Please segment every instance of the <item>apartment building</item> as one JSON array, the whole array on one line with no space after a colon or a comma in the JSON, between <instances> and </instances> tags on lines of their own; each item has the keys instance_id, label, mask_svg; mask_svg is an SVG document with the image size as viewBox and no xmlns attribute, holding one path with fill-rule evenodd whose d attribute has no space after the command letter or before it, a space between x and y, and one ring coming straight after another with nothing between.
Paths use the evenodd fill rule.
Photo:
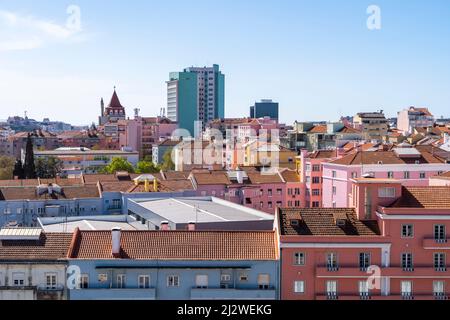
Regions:
<instances>
[{"instance_id":1,"label":"apartment building","mask_svg":"<svg viewBox=\"0 0 450 320\"><path fill-rule=\"evenodd\" d=\"M361 178L353 180L349 208L329 208L279 209L276 220L280 236L282 278L280 286L282 299L293 300L396 300L400 299L409 300L448 299L447 243L450 214L450 187L403 187L399 181L391 179L373 179Z\"/></svg>"},{"instance_id":2,"label":"apartment building","mask_svg":"<svg viewBox=\"0 0 450 320\"><path fill-rule=\"evenodd\" d=\"M450 154L441 149L430 146L419 146L413 147L407 144L401 144L396 147L389 150L371 149L374 151L359 151L353 152L340 158L323 164L323 179L322 198L324 207L348 207L348 196L351 192L351 179L362 177L369 177L385 179L388 178L398 179L406 186L426 186L430 177L431 177L450 170Z\"/></svg>"},{"instance_id":3,"label":"apartment building","mask_svg":"<svg viewBox=\"0 0 450 320\"><path fill-rule=\"evenodd\" d=\"M213 231L196 231L193 225L191 231L123 231L117 228L110 231L75 231L74 240L68 254L69 265L80 268L81 275L78 287L69 291L70 300L215 300L219 299L234 300L278 300L278 279L279 273L278 264L277 239L274 231Z\"/></svg>"}]
</instances>

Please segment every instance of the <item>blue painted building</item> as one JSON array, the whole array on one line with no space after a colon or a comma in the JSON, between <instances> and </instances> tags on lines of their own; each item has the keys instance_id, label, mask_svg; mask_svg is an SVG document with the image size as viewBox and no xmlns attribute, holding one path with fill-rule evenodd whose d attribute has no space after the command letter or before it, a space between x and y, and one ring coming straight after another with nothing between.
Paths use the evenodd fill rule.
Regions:
<instances>
[{"instance_id":1,"label":"blue painted building","mask_svg":"<svg viewBox=\"0 0 450 320\"><path fill-rule=\"evenodd\" d=\"M273 231L240 232L168 231L123 231L118 229L111 231L82 231L76 230L72 246L69 250L69 267L79 268L80 276L77 288L69 291L69 298L73 300L97 299L101 300L128 299L164 300L239 299L258 299L273 300L279 298L279 288L278 239Z\"/></svg>"}]
</instances>

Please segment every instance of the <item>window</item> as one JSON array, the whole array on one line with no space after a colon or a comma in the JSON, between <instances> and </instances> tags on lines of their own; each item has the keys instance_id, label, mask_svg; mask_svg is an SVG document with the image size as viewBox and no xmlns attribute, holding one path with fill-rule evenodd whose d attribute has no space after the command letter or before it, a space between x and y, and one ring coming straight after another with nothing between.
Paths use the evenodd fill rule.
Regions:
<instances>
[{"instance_id":1,"label":"window","mask_svg":"<svg viewBox=\"0 0 450 320\"><path fill-rule=\"evenodd\" d=\"M437 242L446 242L446 230L445 225L435 225L434 228L434 238L436 241Z\"/></svg>"},{"instance_id":2,"label":"window","mask_svg":"<svg viewBox=\"0 0 450 320\"><path fill-rule=\"evenodd\" d=\"M434 253L434 267L436 271L446 271L446 258L445 253Z\"/></svg>"},{"instance_id":3,"label":"window","mask_svg":"<svg viewBox=\"0 0 450 320\"><path fill-rule=\"evenodd\" d=\"M313 189L312 191L312 195L315 196L320 196L320 189Z\"/></svg>"},{"instance_id":4,"label":"window","mask_svg":"<svg viewBox=\"0 0 450 320\"><path fill-rule=\"evenodd\" d=\"M231 275L229 274L221 274L221 282L231 282Z\"/></svg>"},{"instance_id":5,"label":"window","mask_svg":"<svg viewBox=\"0 0 450 320\"><path fill-rule=\"evenodd\" d=\"M170 287L178 287L179 285L179 276L175 275L169 275L167 278L167 286Z\"/></svg>"},{"instance_id":6,"label":"window","mask_svg":"<svg viewBox=\"0 0 450 320\"><path fill-rule=\"evenodd\" d=\"M295 188L295 195L300 195L301 193L301 192L300 188Z\"/></svg>"},{"instance_id":7,"label":"window","mask_svg":"<svg viewBox=\"0 0 450 320\"><path fill-rule=\"evenodd\" d=\"M405 171L404 174L404 179L410 179L410 172L409 171Z\"/></svg>"},{"instance_id":8,"label":"window","mask_svg":"<svg viewBox=\"0 0 450 320\"><path fill-rule=\"evenodd\" d=\"M17 273L13 273L13 285L16 286L24 286L25 284L25 273L19 272L15 272Z\"/></svg>"},{"instance_id":9,"label":"window","mask_svg":"<svg viewBox=\"0 0 450 320\"><path fill-rule=\"evenodd\" d=\"M258 285L259 289L266 290L268 290L270 286L270 275L268 274L259 274L258 277Z\"/></svg>"},{"instance_id":10,"label":"window","mask_svg":"<svg viewBox=\"0 0 450 320\"><path fill-rule=\"evenodd\" d=\"M313 165L313 170L312 171L316 172L320 172L321 166L319 165Z\"/></svg>"},{"instance_id":11,"label":"window","mask_svg":"<svg viewBox=\"0 0 450 320\"><path fill-rule=\"evenodd\" d=\"M196 287L200 289L206 289L208 286L208 275L196 275Z\"/></svg>"},{"instance_id":12,"label":"window","mask_svg":"<svg viewBox=\"0 0 450 320\"><path fill-rule=\"evenodd\" d=\"M402 263L402 267L404 271L413 271L413 257L412 253L402 253L401 259Z\"/></svg>"},{"instance_id":13,"label":"window","mask_svg":"<svg viewBox=\"0 0 450 320\"><path fill-rule=\"evenodd\" d=\"M351 178L354 179L356 179L358 176L357 172L352 172L351 174Z\"/></svg>"},{"instance_id":14,"label":"window","mask_svg":"<svg viewBox=\"0 0 450 320\"><path fill-rule=\"evenodd\" d=\"M337 281L327 281L326 284L326 288L327 296L332 298L337 296Z\"/></svg>"},{"instance_id":15,"label":"window","mask_svg":"<svg viewBox=\"0 0 450 320\"><path fill-rule=\"evenodd\" d=\"M239 276L239 281L242 282L247 282L248 280L248 275L245 273L241 273Z\"/></svg>"},{"instance_id":16,"label":"window","mask_svg":"<svg viewBox=\"0 0 450 320\"><path fill-rule=\"evenodd\" d=\"M367 270L371 263L371 254L369 253L364 252L359 254L359 262L360 270L365 271Z\"/></svg>"},{"instance_id":17,"label":"window","mask_svg":"<svg viewBox=\"0 0 450 320\"><path fill-rule=\"evenodd\" d=\"M368 281L359 281L359 292L360 296L369 296L369 286Z\"/></svg>"},{"instance_id":18,"label":"window","mask_svg":"<svg viewBox=\"0 0 450 320\"><path fill-rule=\"evenodd\" d=\"M80 279L78 287L80 288L78 289L87 289L89 286L89 276L85 274L81 275L80 274Z\"/></svg>"},{"instance_id":19,"label":"window","mask_svg":"<svg viewBox=\"0 0 450 320\"><path fill-rule=\"evenodd\" d=\"M48 290L52 290L56 289L57 283L57 275L54 273L47 273L46 276L46 289Z\"/></svg>"},{"instance_id":20,"label":"window","mask_svg":"<svg viewBox=\"0 0 450 320\"><path fill-rule=\"evenodd\" d=\"M271 209L273 208L273 203L272 202L268 202L268 208Z\"/></svg>"},{"instance_id":21,"label":"window","mask_svg":"<svg viewBox=\"0 0 450 320\"><path fill-rule=\"evenodd\" d=\"M378 191L378 196L381 198L395 198L396 196L396 189L392 187L385 187L383 188L379 188Z\"/></svg>"},{"instance_id":22,"label":"window","mask_svg":"<svg viewBox=\"0 0 450 320\"><path fill-rule=\"evenodd\" d=\"M126 278L127 277L123 274L119 274L118 276L117 274L117 288L121 289L125 288Z\"/></svg>"},{"instance_id":23,"label":"window","mask_svg":"<svg viewBox=\"0 0 450 320\"><path fill-rule=\"evenodd\" d=\"M434 281L433 284L433 292L434 296L439 297L445 296L445 282L443 281Z\"/></svg>"},{"instance_id":24,"label":"window","mask_svg":"<svg viewBox=\"0 0 450 320\"><path fill-rule=\"evenodd\" d=\"M277 189L277 195L282 195L282 189Z\"/></svg>"},{"instance_id":25,"label":"window","mask_svg":"<svg viewBox=\"0 0 450 320\"><path fill-rule=\"evenodd\" d=\"M315 208L321 207L320 206L320 202L316 201L313 201L312 203L312 207Z\"/></svg>"},{"instance_id":26,"label":"window","mask_svg":"<svg viewBox=\"0 0 450 320\"><path fill-rule=\"evenodd\" d=\"M404 297L411 297L412 295L412 282L410 281L401 281L401 295Z\"/></svg>"},{"instance_id":27,"label":"window","mask_svg":"<svg viewBox=\"0 0 450 320\"><path fill-rule=\"evenodd\" d=\"M100 282L104 282L108 281L108 277L107 274L98 274L98 281Z\"/></svg>"},{"instance_id":28,"label":"window","mask_svg":"<svg viewBox=\"0 0 450 320\"><path fill-rule=\"evenodd\" d=\"M315 184L320 184L320 177L313 177L312 179L312 183Z\"/></svg>"},{"instance_id":29,"label":"window","mask_svg":"<svg viewBox=\"0 0 450 320\"><path fill-rule=\"evenodd\" d=\"M424 172L420 172L420 179L425 179L426 177L426 173Z\"/></svg>"},{"instance_id":30,"label":"window","mask_svg":"<svg viewBox=\"0 0 450 320\"><path fill-rule=\"evenodd\" d=\"M387 178L392 179L394 178L394 172L390 171L388 172L387 173Z\"/></svg>"},{"instance_id":31,"label":"window","mask_svg":"<svg viewBox=\"0 0 450 320\"><path fill-rule=\"evenodd\" d=\"M150 276L146 275L139 275L138 280L138 288L141 289L146 289L150 288Z\"/></svg>"},{"instance_id":32,"label":"window","mask_svg":"<svg viewBox=\"0 0 450 320\"><path fill-rule=\"evenodd\" d=\"M327 256L327 269L330 271L336 271L338 270L338 266L337 255L336 253L328 253Z\"/></svg>"},{"instance_id":33,"label":"window","mask_svg":"<svg viewBox=\"0 0 450 320\"><path fill-rule=\"evenodd\" d=\"M268 196L271 197L272 195L272 189L268 189Z\"/></svg>"},{"instance_id":34,"label":"window","mask_svg":"<svg viewBox=\"0 0 450 320\"><path fill-rule=\"evenodd\" d=\"M306 258L305 253L301 252L296 252L294 255L294 265L300 266L304 266Z\"/></svg>"},{"instance_id":35,"label":"window","mask_svg":"<svg viewBox=\"0 0 450 320\"><path fill-rule=\"evenodd\" d=\"M304 293L305 291L305 282L303 281L294 281L294 292L297 293Z\"/></svg>"},{"instance_id":36,"label":"window","mask_svg":"<svg viewBox=\"0 0 450 320\"><path fill-rule=\"evenodd\" d=\"M414 236L413 233L413 225L409 224L404 224L406 225L402 225L402 235L401 233L402 238L412 238Z\"/></svg>"},{"instance_id":37,"label":"window","mask_svg":"<svg viewBox=\"0 0 450 320\"><path fill-rule=\"evenodd\" d=\"M335 178L337 177L337 172L336 171L332 171L332 177Z\"/></svg>"},{"instance_id":38,"label":"window","mask_svg":"<svg viewBox=\"0 0 450 320\"><path fill-rule=\"evenodd\" d=\"M278 207L282 207L283 206L282 201L277 201L276 206Z\"/></svg>"}]
</instances>

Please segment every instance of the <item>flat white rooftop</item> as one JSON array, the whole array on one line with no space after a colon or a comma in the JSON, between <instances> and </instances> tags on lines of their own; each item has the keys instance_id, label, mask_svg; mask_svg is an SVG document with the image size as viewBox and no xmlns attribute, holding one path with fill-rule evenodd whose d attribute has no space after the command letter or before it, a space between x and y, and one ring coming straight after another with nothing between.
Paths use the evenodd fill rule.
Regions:
<instances>
[{"instance_id":1,"label":"flat white rooftop","mask_svg":"<svg viewBox=\"0 0 450 320\"><path fill-rule=\"evenodd\" d=\"M274 216L261 211L245 207L228 201L213 197L184 197L179 198L154 199L144 200L132 200L142 207L149 211L149 215L153 213L175 223L188 223L192 221L198 223L217 222L260 221L274 221ZM143 218L147 218L145 213L139 213Z\"/></svg>"}]
</instances>

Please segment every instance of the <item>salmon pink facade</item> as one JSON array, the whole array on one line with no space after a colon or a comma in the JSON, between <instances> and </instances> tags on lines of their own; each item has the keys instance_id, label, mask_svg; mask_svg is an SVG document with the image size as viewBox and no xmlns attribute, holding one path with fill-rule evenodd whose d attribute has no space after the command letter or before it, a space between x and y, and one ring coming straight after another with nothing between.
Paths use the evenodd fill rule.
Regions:
<instances>
[{"instance_id":1,"label":"salmon pink facade","mask_svg":"<svg viewBox=\"0 0 450 320\"><path fill-rule=\"evenodd\" d=\"M402 299L406 300L447 299L450 288L450 272L447 268L450 246L447 232L450 227L450 187L414 187L402 186L401 181L389 179L361 179L353 179L349 198L350 208L329 208L279 209L277 213L276 226L280 236L281 264L281 299L294 300L320 300L325 299L356 300L391 300Z\"/></svg>"}]
</instances>

